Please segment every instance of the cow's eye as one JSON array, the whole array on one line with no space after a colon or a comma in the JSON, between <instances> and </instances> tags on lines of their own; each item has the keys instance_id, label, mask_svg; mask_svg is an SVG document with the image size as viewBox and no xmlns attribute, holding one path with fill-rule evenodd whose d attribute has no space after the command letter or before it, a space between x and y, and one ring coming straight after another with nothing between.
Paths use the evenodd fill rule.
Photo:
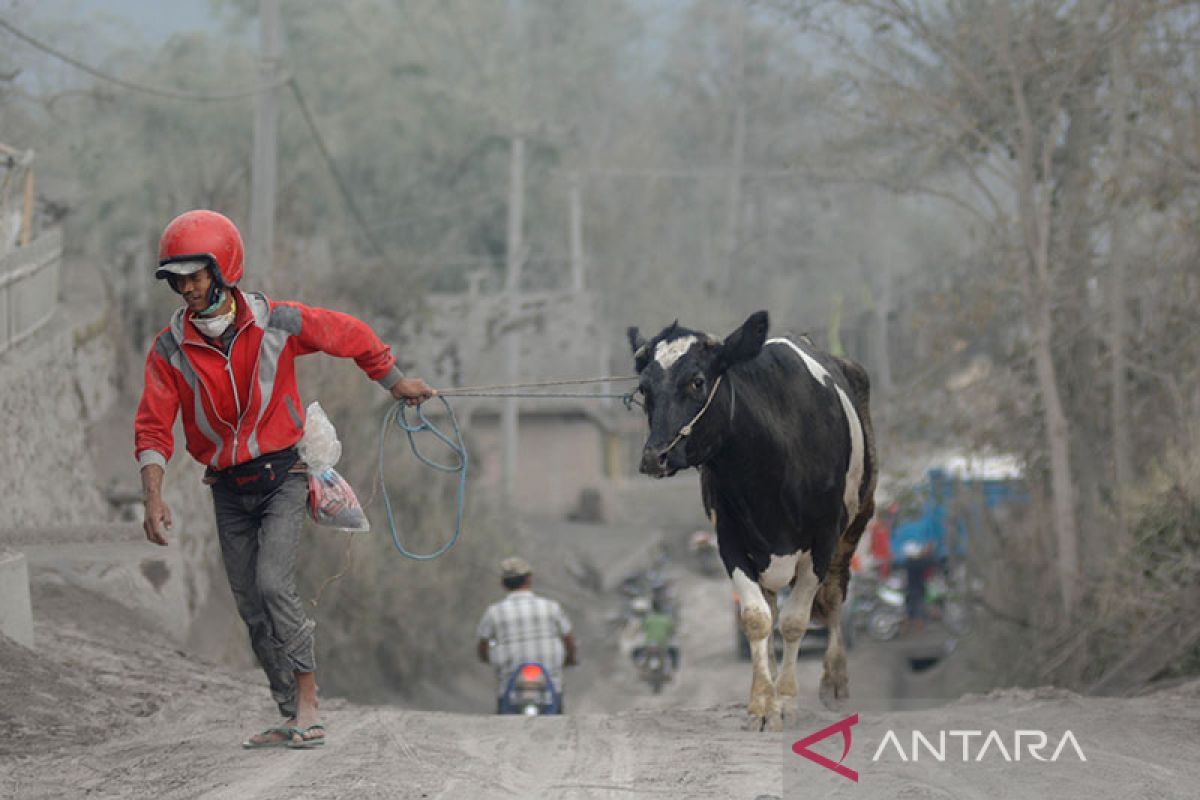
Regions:
<instances>
[{"instance_id":1,"label":"cow's eye","mask_svg":"<svg viewBox=\"0 0 1200 800\"><path fill-rule=\"evenodd\" d=\"M705 381L703 375L696 375L692 380L690 385L692 389L698 391L703 390Z\"/></svg>"}]
</instances>

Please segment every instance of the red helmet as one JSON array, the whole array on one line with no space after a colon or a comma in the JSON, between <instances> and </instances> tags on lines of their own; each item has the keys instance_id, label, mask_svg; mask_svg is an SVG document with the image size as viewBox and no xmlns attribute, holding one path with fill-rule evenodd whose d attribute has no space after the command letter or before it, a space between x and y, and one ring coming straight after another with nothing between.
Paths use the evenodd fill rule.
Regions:
<instances>
[{"instance_id":1,"label":"red helmet","mask_svg":"<svg viewBox=\"0 0 1200 800\"><path fill-rule=\"evenodd\" d=\"M206 262L212 271L215 284L233 286L242 279L244 251L241 236L233 222L220 213L200 209L186 212L173 219L164 230L159 243L159 266L155 276L162 279L170 274L190 274L195 268L170 269L171 265L197 261Z\"/></svg>"}]
</instances>

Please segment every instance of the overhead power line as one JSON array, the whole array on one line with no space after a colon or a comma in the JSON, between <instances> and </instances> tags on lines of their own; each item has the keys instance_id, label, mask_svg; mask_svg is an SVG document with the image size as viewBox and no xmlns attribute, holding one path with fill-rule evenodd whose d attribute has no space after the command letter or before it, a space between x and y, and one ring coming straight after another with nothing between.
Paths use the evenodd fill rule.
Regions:
<instances>
[{"instance_id":1,"label":"overhead power line","mask_svg":"<svg viewBox=\"0 0 1200 800\"><path fill-rule=\"evenodd\" d=\"M30 35L1 17L0 27L33 47L90 75L131 91L170 99L213 102L241 99L254 96L263 91L287 85L291 90L311 135L349 212L375 254L386 260L388 255L373 234L332 155L298 84L290 74L281 75L277 80L235 92L215 93L193 92L149 85L123 79L96 68Z\"/></svg>"},{"instance_id":2,"label":"overhead power line","mask_svg":"<svg viewBox=\"0 0 1200 800\"><path fill-rule=\"evenodd\" d=\"M382 258L387 258L385 252L373 235L332 157L298 85L292 77L286 74L271 82L242 90L220 93L193 92L148 85L123 79L96 68L30 35L1 17L0 27L33 47L90 75L128 90L159 97L181 100L214 102L248 98L266 90L289 86L321 155L332 175L341 196L352 216L375 253Z\"/></svg>"},{"instance_id":3,"label":"overhead power line","mask_svg":"<svg viewBox=\"0 0 1200 800\"><path fill-rule=\"evenodd\" d=\"M337 166L319 130L297 82L291 77L287 82L326 165L333 177L343 200L367 241L378 256L387 261L387 255L374 236Z\"/></svg>"},{"instance_id":4,"label":"overhead power line","mask_svg":"<svg viewBox=\"0 0 1200 800\"><path fill-rule=\"evenodd\" d=\"M290 76L283 76L271 83L231 92L217 93L195 92L147 85L123 79L95 68L35 38L16 27L6 20L0 18L0 27L35 48L97 78L135 92L174 99L210 102L226 101L254 96L263 90L280 87L290 80Z\"/></svg>"}]
</instances>

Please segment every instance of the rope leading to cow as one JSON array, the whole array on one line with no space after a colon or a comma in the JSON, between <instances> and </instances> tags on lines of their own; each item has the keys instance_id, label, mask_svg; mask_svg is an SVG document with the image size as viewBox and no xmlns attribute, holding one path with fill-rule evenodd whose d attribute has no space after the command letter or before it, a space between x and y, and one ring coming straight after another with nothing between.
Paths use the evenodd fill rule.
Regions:
<instances>
[{"instance_id":1,"label":"rope leading to cow","mask_svg":"<svg viewBox=\"0 0 1200 800\"><path fill-rule=\"evenodd\" d=\"M426 417L422 403L415 406L418 419L415 425L408 422L405 402L398 402L390 406L384 415L380 437L378 485L381 491L393 544L402 556L419 561L431 561L443 555L453 547L461 536L465 505L465 494L468 469L468 454L458 421L447 397L476 397L604 399L621 399L628 410L635 401L633 391L624 394L584 392L578 393L554 393L513 391L560 386L636 380L636 376L609 376L609 377L453 388L439 391L437 397L445 408L451 427L450 433L444 432ZM411 451L422 463L439 472L457 474L456 517L454 532L450 539L432 553L422 554L411 551L405 546L398 531L386 481L384 460L387 435L392 426L400 428L406 435ZM456 463L442 463L428 457L418 448L417 435L427 431L445 445L457 459Z\"/></svg>"},{"instance_id":2,"label":"rope leading to cow","mask_svg":"<svg viewBox=\"0 0 1200 800\"><path fill-rule=\"evenodd\" d=\"M468 455L455 414L445 397L440 399L446 409L452 428L453 439L428 420L421 404L416 407L418 424L409 424L406 414L406 406L402 401L390 406L384 416L380 439L379 460L379 483L394 546L405 557L419 561L428 561L436 559L452 548L461 535L468 464ZM433 553L421 554L410 551L404 546L397 529L384 471L384 458L387 433L393 424L405 432L413 454L423 463L439 472L458 474L456 522L454 533L450 539ZM418 448L416 435L426 431L430 432L456 455L458 460L457 464L445 464L428 458Z\"/></svg>"}]
</instances>

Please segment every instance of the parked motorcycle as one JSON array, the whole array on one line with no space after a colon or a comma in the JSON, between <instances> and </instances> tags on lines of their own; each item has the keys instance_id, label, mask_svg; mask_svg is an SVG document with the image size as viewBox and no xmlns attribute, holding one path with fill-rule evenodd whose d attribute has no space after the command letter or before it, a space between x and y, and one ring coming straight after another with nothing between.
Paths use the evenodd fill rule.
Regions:
<instances>
[{"instance_id":1,"label":"parked motorcycle","mask_svg":"<svg viewBox=\"0 0 1200 800\"><path fill-rule=\"evenodd\" d=\"M688 549L696 569L701 574L708 577L715 577L723 574L723 563L720 558L716 534L708 530L697 530L690 535L688 543Z\"/></svg>"},{"instance_id":2,"label":"parked motorcycle","mask_svg":"<svg viewBox=\"0 0 1200 800\"><path fill-rule=\"evenodd\" d=\"M842 610L843 620L848 622L846 628L849 636L866 631L870 617L879 605L878 589L882 579L873 573L863 573L852 576Z\"/></svg>"},{"instance_id":3,"label":"parked motorcycle","mask_svg":"<svg viewBox=\"0 0 1200 800\"><path fill-rule=\"evenodd\" d=\"M874 605L867 619L867 632L873 638L879 641L889 641L897 636L906 617L906 609L904 589L904 579L899 575L892 575L877 585Z\"/></svg>"},{"instance_id":4,"label":"parked motorcycle","mask_svg":"<svg viewBox=\"0 0 1200 800\"><path fill-rule=\"evenodd\" d=\"M945 576L937 574L927 582L925 598L926 607L930 610L931 617L940 621L952 635L961 636L969 632L971 625L969 605L955 594Z\"/></svg>"},{"instance_id":5,"label":"parked motorcycle","mask_svg":"<svg viewBox=\"0 0 1200 800\"><path fill-rule=\"evenodd\" d=\"M905 580L902 574L893 574L877 586L874 606L867 620L867 630L869 635L879 641L889 641L898 635L907 616L905 597ZM941 622L952 636L962 636L969 632L971 626L969 605L951 591L945 576L937 573L926 582L924 606L930 618Z\"/></svg>"},{"instance_id":6,"label":"parked motorcycle","mask_svg":"<svg viewBox=\"0 0 1200 800\"><path fill-rule=\"evenodd\" d=\"M500 698L499 714L517 714L527 716L553 715L562 713L561 696L556 688L548 670L539 662L524 662L514 670Z\"/></svg>"}]
</instances>

